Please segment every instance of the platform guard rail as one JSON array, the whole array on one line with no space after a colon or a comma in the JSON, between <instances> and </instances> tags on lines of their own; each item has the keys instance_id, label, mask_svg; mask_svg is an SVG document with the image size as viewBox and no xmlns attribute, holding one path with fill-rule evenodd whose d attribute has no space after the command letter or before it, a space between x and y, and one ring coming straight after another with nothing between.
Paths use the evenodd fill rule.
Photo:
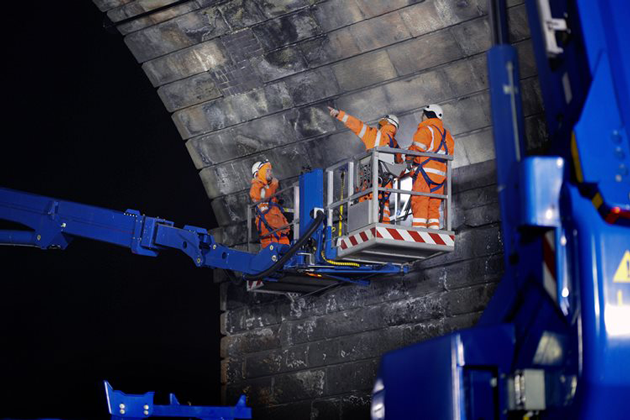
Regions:
<instances>
[{"instance_id":1,"label":"platform guard rail","mask_svg":"<svg viewBox=\"0 0 630 420\"><path fill-rule=\"evenodd\" d=\"M327 225L335 239L331 244L336 250L338 259L366 263L389 262L396 264L407 264L454 250L454 234L452 230L452 155L418 152L387 147L378 147L326 168L325 174L327 185L326 199ZM409 157L426 157L446 162L445 194L412 191L414 166L409 170L404 163L396 164L393 156L402 154ZM442 199L442 228L437 230L416 227L412 226L411 198L415 196L424 196ZM390 223L383 223L384 204L379 201L385 197L389 199L384 201L390 206Z\"/></svg>"},{"instance_id":2,"label":"platform guard rail","mask_svg":"<svg viewBox=\"0 0 630 420\"><path fill-rule=\"evenodd\" d=\"M341 220L343 229L339 231L338 224L335 230L338 236L349 233L347 229L347 210L344 216L343 207L358 203L360 198L369 195L371 210L369 214L368 224L379 223L379 193L390 193L389 204L394 206L391 219L391 224L402 225L409 220L411 213L410 200L412 196L424 196L443 199L443 219L445 230L450 231L452 223L451 200L452 161L454 157L449 155L404 150L404 155L408 156L432 158L445 162L447 167L446 174L446 194L427 193L412 191L412 171L407 171L404 164L395 164L392 157L397 154L401 154L402 150L388 147L377 147L354 157L337 163L326 168L327 190L326 208L328 216L327 225L333 227L333 219ZM387 188L379 184L379 180L384 174L380 162L385 163L386 168L399 169L399 173L394 173L393 183L396 188ZM361 162L365 162L368 157L370 161L369 173L372 175L365 186L358 174L361 169ZM339 183L343 183L343 191L354 191L352 195L343 197Z\"/></svg>"}]
</instances>

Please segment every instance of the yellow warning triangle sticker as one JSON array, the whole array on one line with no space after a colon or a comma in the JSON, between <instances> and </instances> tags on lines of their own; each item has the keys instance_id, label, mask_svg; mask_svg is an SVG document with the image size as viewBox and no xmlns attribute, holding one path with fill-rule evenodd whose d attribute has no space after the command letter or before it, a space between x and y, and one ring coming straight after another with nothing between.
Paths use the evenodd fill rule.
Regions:
<instances>
[{"instance_id":1,"label":"yellow warning triangle sticker","mask_svg":"<svg viewBox=\"0 0 630 420\"><path fill-rule=\"evenodd\" d=\"M630 283L630 251L626 250L626 251L614 275L613 282L625 282Z\"/></svg>"}]
</instances>

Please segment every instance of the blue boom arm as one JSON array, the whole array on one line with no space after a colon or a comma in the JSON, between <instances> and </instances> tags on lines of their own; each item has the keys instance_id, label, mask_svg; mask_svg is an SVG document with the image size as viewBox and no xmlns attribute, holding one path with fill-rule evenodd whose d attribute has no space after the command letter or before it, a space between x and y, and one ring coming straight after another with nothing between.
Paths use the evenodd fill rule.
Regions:
<instances>
[{"instance_id":1,"label":"blue boom arm","mask_svg":"<svg viewBox=\"0 0 630 420\"><path fill-rule=\"evenodd\" d=\"M271 267L286 247L267 247L257 254L232 249L218 243L205 229L193 226L175 227L173 222L159 218L145 216L135 210L129 210L122 212L45 197L4 188L0 188L0 218L26 226L31 230L10 230L0 231L0 244L31 246L47 249L65 249L75 237L86 238L128 248L135 254L156 257L163 249L177 249L188 255L198 267L206 267L236 270L245 274L254 275Z\"/></svg>"},{"instance_id":2,"label":"blue boom arm","mask_svg":"<svg viewBox=\"0 0 630 420\"><path fill-rule=\"evenodd\" d=\"M338 281L344 281L362 285L370 284L365 278L378 274L404 273L408 268L387 264L355 264L351 267L341 264L332 264L321 256L327 253L329 258L335 258L330 252L331 232L323 227L323 174L320 169L301 175L300 182L301 187L300 214L304 215L300 224L300 237L291 246L274 244L254 253L233 249L220 244L203 228L193 226L175 227L173 222L164 219L146 216L135 210L122 212L16 191L0 187L0 218L26 226L30 230L0 230L0 245L11 245L34 246L43 249L65 249L75 237L86 238L128 248L135 254L155 257L164 249L176 249L188 255L196 266L230 270L242 273L242 278L249 281L264 280L268 283L281 281L285 284L292 283L291 290L306 292L318 290ZM311 239L316 244L315 261L311 262L297 251L304 248ZM311 284L306 287L295 285L296 278L310 277Z\"/></svg>"}]
</instances>

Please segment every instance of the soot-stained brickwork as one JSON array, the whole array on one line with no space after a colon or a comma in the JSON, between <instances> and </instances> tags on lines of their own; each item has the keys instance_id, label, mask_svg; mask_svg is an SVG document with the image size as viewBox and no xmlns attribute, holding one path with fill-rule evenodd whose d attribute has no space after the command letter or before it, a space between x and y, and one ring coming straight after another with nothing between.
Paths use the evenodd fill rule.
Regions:
<instances>
[{"instance_id":1,"label":"soot-stained brickwork","mask_svg":"<svg viewBox=\"0 0 630 420\"><path fill-rule=\"evenodd\" d=\"M115 22L126 21L117 28L170 112L185 145L197 169L220 225L212 234L229 246L241 246L246 240L245 222L251 164L260 159L269 158L282 185L290 185L304 167L323 167L363 151L360 140L328 115L326 105L334 106L373 124L386 112L400 116L399 144L408 146L421 116L420 109L428 103L440 103L445 111L444 123L456 139L453 179L455 252L416 264L414 271L406 276L377 279L368 287L343 286L292 301L284 297L246 293L242 285L222 284L222 378L225 404L233 404L240 393L246 393L256 418L302 418L335 419L368 418L369 397L380 355L389 350L475 324L503 271L485 52L491 46L486 0L193 0L181 3L174 0L93 0ZM510 39L519 52L523 100L529 148L539 148L545 141L545 125L523 0L509 0ZM172 4L152 15L142 13Z\"/></svg>"}]
</instances>

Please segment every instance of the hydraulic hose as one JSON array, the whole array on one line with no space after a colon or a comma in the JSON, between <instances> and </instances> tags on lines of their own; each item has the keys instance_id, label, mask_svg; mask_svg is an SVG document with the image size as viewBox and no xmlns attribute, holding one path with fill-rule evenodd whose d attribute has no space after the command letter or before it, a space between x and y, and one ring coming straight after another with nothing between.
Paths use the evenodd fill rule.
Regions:
<instances>
[{"instance_id":1,"label":"hydraulic hose","mask_svg":"<svg viewBox=\"0 0 630 420\"><path fill-rule=\"evenodd\" d=\"M308 228L305 234L299 238L297 242L292 246L289 249L279 260L266 270L255 274L244 274L242 279L249 280L256 280L265 277L267 277L283 267L286 262L298 251L315 232L319 226L323 221L325 217L325 213L320 210L315 218Z\"/></svg>"},{"instance_id":2,"label":"hydraulic hose","mask_svg":"<svg viewBox=\"0 0 630 420\"><path fill-rule=\"evenodd\" d=\"M324 250L322 248L321 255L322 259L329 264L337 266L345 266L360 267L360 264L352 262L339 262L327 259L325 256Z\"/></svg>"},{"instance_id":3,"label":"hydraulic hose","mask_svg":"<svg viewBox=\"0 0 630 420\"><path fill-rule=\"evenodd\" d=\"M37 241L35 237L35 232L31 231L6 231L0 230L0 245L26 246L30 246L37 247Z\"/></svg>"}]
</instances>

